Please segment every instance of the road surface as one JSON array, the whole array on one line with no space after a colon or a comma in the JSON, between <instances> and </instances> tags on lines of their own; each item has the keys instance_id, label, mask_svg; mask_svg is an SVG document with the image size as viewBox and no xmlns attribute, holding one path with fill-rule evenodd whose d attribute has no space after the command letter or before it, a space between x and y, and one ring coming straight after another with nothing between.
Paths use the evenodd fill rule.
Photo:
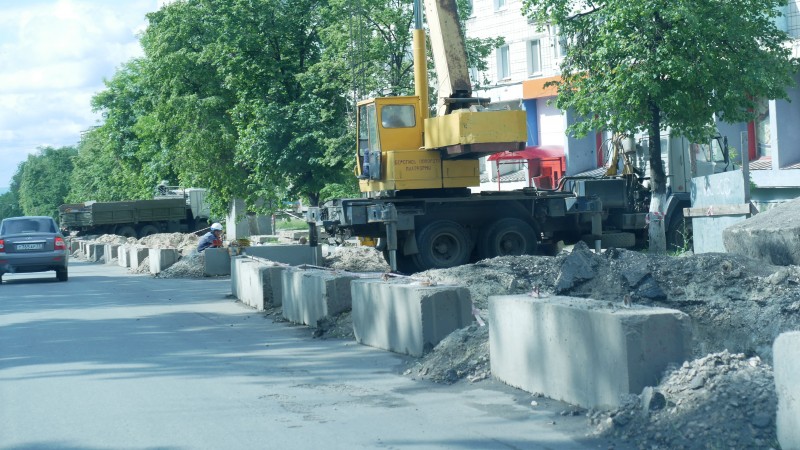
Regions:
<instances>
[{"instance_id":1,"label":"road surface","mask_svg":"<svg viewBox=\"0 0 800 450\"><path fill-rule=\"evenodd\" d=\"M312 340L309 328L275 322L229 298L230 279L159 279L144 275L132 275L118 266L71 261L69 282L56 283L54 273L6 275L0 289L0 449L323 449L398 448L557 449L610 448L607 442L582 440L586 427L586 418L559 416L565 405L539 399L543 405L531 407L531 395L490 380L474 384L439 385L402 376L410 358L343 340Z\"/></svg>"}]
</instances>

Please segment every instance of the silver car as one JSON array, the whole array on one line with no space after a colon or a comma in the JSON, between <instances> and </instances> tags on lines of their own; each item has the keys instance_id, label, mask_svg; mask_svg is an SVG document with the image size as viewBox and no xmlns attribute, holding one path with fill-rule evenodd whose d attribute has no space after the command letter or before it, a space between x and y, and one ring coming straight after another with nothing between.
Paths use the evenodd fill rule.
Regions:
<instances>
[{"instance_id":1,"label":"silver car","mask_svg":"<svg viewBox=\"0 0 800 450\"><path fill-rule=\"evenodd\" d=\"M64 237L60 232L53 218L46 216L26 216L20 217L7 218L0 222L0 283L4 274L9 273L16 273L39 272L54 270L58 281L68 281L68 262L69 254Z\"/></svg>"}]
</instances>

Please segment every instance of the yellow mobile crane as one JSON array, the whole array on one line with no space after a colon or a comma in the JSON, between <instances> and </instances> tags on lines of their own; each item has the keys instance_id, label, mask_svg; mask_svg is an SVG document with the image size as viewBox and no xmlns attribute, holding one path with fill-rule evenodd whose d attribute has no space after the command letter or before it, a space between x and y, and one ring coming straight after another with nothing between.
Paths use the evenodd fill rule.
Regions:
<instances>
[{"instance_id":1,"label":"yellow mobile crane","mask_svg":"<svg viewBox=\"0 0 800 450\"><path fill-rule=\"evenodd\" d=\"M309 208L308 217L311 233L310 245L317 246L316 227L321 224L330 236L376 238L392 269L404 272L456 266L478 259L506 255L533 254L542 240L555 240L564 232L600 234L600 202L566 192L526 189L515 191L471 194L468 187L479 186L479 157L499 152L522 150L526 144L525 111L486 111L487 99L473 97L467 66L464 42L458 20L455 0L424 0L435 68L439 82L437 116L429 117L426 49L420 0L416 0L413 40L415 95L375 98L358 102L356 167L362 198L333 200L322 207Z\"/></svg>"}]
</instances>

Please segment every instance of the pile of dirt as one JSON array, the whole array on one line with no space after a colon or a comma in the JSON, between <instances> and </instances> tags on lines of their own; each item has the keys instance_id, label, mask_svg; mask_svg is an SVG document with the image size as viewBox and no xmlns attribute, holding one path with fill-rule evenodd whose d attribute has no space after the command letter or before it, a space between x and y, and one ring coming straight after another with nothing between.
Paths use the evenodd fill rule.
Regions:
<instances>
[{"instance_id":1,"label":"pile of dirt","mask_svg":"<svg viewBox=\"0 0 800 450\"><path fill-rule=\"evenodd\" d=\"M186 234L182 233L159 233L144 237L138 240L138 244L150 248L177 248L182 255L187 255L196 250L199 237L191 233Z\"/></svg>"},{"instance_id":2,"label":"pile of dirt","mask_svg":"<svg viewBox=\"0 0 800 450\"><path fill-rule=\"evenodd\" d=\"M134 244L138 241L134 238L130 237L126 238L127 237L111 234L105 234L90 239L95 242L107 244Z\"/></svg>"},{"instance_id":3,"label":"pile of dirt","mask_svg":"<svg viewBox=\"0 0 800 450\"><path fill-rule=\"evenodd\" d=\"M134 274L143 274L150 273L150 269L149 256L143 259L136 268L132 267L128 271Z\"/></svg>"},{"instance_id":4,"label":"pile of dirt","mask_svg":"<svg viewBox=\"0 0 800 450\"><path fill-rule=\"evenodd\" d=\"M324 257L324 265L333 269L354 272L388 272L390 269L383 256L379 251L372 247L359 246L357 247L333 247L330 254Z\"/></svg>"},{"instance_id":5,"label":"pile of dirt","mask_svg":"<svg viewBox=\"0 0 800 450\"><path fill-rule=\"evenodd\" d=\"M204 254L194 252L180 258L175 264L160 272L157 276L159 278L201 278L205 277L205 267Z\"/></svg>"},{"instance_id":6,"label":"pile of dirt","mask_svg":"<svg viewBox=\"0 0 800 450\"><path fill-rule=\"evenodd\" d=\"M488 326L481 326L474 324L466 328L453 332L444 339L424 358L412 363L414 365L405 371L405 375L428 379L436 382L450 384L464 378L471 382L475 382L488 378L491 373L489 363L489 353Z\"/></svg>"},{"instance_id":7,"label":"pile of dirt","mask_svg":"<svg viewBox=\"0 0 800 450\"><path fill-rule=\"evenodd\" d=\"M748 358L742 354L732 354L725 351L684 363L681 367L670 371L658 386L647 388L641 395L628 397L623 406L611 411L590 411L586 414L596 435L611 436L635 444L636 448L663 449L725 448L778 448L774 418L776 414L777 400L772 369L757 357Z\"/></svg>"}]
</instances>

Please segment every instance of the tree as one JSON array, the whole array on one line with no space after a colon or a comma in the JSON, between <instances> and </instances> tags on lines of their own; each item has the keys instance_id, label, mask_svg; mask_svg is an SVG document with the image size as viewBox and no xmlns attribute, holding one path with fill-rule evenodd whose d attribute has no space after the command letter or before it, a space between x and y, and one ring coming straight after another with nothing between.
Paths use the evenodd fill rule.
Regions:
<instances>
[{"instance_id":1,"label":"tree","mask_svg":"<svg viewBox=\"0 0 800 450\"><path fill-rule=\"evenodd\" d=\"M788 36L776 27L773 20L778 14L777 8L785 4L785 0L701 0L685 1L663 0L523 0L523 12L538 23L556 26L562 40L567 41L567 54L561 65L562 80L558 85L557 107L574 111L583 119L569 128L569 132L581 136L600 128L630 135L640 130L647 130L650 146L650 174L652 195L649 234L651 251L664 252L666 247L662 217L666 196L666 179L661 158L660 132L667 129L699 143L715 134L713 117L732 123L752 120L758 98L783 99L791 83L798 64L784 44Z\"/></svg>"},{"instance_id":2,"label":"tree","mask_svg":"<svg viewBox=\"0 0 800 450\"><path fill-rule=\"evenodd\" d=\"M25 163L24 161L18 166L17 170L12 178L10 187L8 192L0 195L0 220L10 217L15 217L25 215L19 205L18 195L19 197L19 189L22 173Z\"/></svg>"},{"instance_id":3,"label":"tree","mask_svg":"<svg viewBox=\"0 0 800 450\"><path fill-rule=\"evenodd\" d=\"M64 203L68 193L70 176L73 166L72 160L77 154L77 150L73 147L63 147L59 148L47 147L42 147L35 153L29 155L22 168L18 197L20 206L25 215L44 215L58 218L58 206Z\"/></svg>"}]
</instances>

